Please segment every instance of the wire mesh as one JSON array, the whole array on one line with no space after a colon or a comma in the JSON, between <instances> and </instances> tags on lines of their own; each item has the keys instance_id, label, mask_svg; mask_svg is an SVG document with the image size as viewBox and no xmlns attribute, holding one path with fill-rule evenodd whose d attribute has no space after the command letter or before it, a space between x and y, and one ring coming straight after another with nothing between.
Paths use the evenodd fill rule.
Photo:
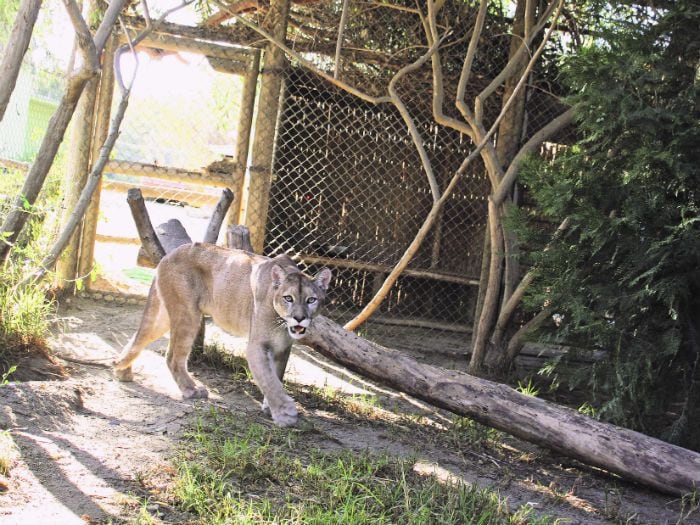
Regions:
<instances>
[{"instance_id":1,"label":"wire mesh","mask_svg":"<svg viewBox=\"0 0 700 525\"><path fill-rule=\"evenodd\" d=\"M376 106L359 102L355 98L319 81L307 71L295 67L289 73L277 137L274 174L271 188L264 254L291 253L312 270L321 265L334 267L336 278L330 301L333 314L341 320L352 316L370 300L378 287L409 245L431 209L433 198L415 146L397 110L392 105ZM438 325L456 324L464 328L472 322L474 293L480 270L488 186L480 161L470 167L445 207L438 221L381 308L378 316ZM443 188L470 150L471 143L457 132L437 126L429 116L415 111L439 185Z\"/></svg>"}]
</instances>

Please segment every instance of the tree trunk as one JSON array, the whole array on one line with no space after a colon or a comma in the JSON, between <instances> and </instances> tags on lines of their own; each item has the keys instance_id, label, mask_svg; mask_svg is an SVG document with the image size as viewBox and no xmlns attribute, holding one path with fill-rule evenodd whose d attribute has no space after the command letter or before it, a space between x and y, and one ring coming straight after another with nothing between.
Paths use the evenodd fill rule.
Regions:
<instances>
[{"instance_id":1,"label":"tree trunk","mask_svg":"<svg viewBox=\"0 0 700 525\"><path fill-rule=\"evenodd\" d=\"M18 78L23 58L28 48L41 4L41 0L23 0L20 5L12 29L9 39L4 50L4 55L0 67L0 111L0 122L2 120Z\"/></svg>"},{"instance_id":2,"label":"tree trunk","mask_svg":"<svg viewBox=\"0 0 700 525\"><path fill-rule=\"evenodd\" d=\"M700 454L633 431L597 421L568 408L549 403L541 399L521 394L509 387L465 374L419 363L397 351L379 346L343 329L325 317L319 316L314 319L314 330L302 341L328 357L365 376L456 414L465 416L523 439L661 491L676 494L687 494L700 487Z\"/></svg>"},{"instance_id":3,"label":"tree trunk","mask_svg":"<svg viewBox=\"0 0 700 525\"><path fill-rule=\"evenodd\" d=\"M91 141L93 133L94 112L99 78L95 77L88 82L81 96L71 123L71 129L69 141L68 163L63 183L63 198L60 224L61 229L65 228L69 221L88 178L90 163ZM54 290L72 294L75 286L75 280L78 276L77 270L79 257L80 239L80 229L78 226L56 263L54 282Z\"/></svg>"},{"instance_id":4,"label":"tree trunk","mask_svg":"<svg viewBox=\"0 0 700 525\"><path fill-rule=\"evenodd\" d=\"M56 110L50 120L35 160L27 174L21 193L16 197L14 204L0 228L0 235L6 236L0 246L0 265L7 261L13 244L19 236L26 223L34 203L43 185L52 165L83 90L88 81L98 73L101 54L105 44L124 5L126 0L113 0L107 8L93 40L85 22L82 18L75 2L65 3L71 21L78 36L77 40L84 60L83 67L69 78L65 92ZM51 254L48 258L55 259L59 254ZM47 271L45 264L40 273Z\"/></svg>"}]
</instances>

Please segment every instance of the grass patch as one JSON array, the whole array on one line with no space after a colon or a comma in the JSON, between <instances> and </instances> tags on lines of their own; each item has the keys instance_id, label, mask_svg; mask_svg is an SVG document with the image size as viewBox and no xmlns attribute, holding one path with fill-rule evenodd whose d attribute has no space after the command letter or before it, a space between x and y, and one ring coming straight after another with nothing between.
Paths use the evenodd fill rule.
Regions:
<instances>
[{"instance_id":1,"label":"grass patch","mask_svg":"<svg viewBox=\"0 0 700 525\"><path fill-rule=\"evenodd\" d=\"M4 476L8 476L17 455L17 448L9 432L3 430L0 434L0 475Z\"/></svg>"},{"instance_id":2,"label":"grass patch","mask_svg":"<svg viewBox=\"0 0 700 525\"><path fill-rule=\"evenodd\" d=\"M33 270L43 258L51 239L57 203L60 199L58 180L60 174L53 174L48 178L40 199L34 206L27 205L26 210L31 216L26 226L12 249L11 255L6 264L0 266L0 374L6 373L22 354L37 352L47 356L46 338L49 332L49 320L54 308L52 301L48 300L45 288L39 285L23 286L19 284L26 275L27 271ZM0 199L0 223L10 210L14 197L20 190L24 177L24 173L0 169L0 194L7 195L9 199Z\"/></svg>"},{"instance_id":3,"label":"grass patch","mask_svg":"<svg viewBox=\"0 0 700 525\"><path fill-rule=\"evenodd\" d=\"M551 519L534 517L528 507L511 511L497 493L462 484L443 484L431 477L421 476L413 471L413 462L384 454L376 455L368 452L326 451L309 446L310 432L297 429L280 429L247 422L240 417L213 408L207 413L200 416L176 462L177 474L173 495L178 506L195 516L195 523L210 524L238 523L343 524L503 524L552 523Z\"/></svg>"},{"instance_id":4,"label":"grass patch","mask_svg":"<svg viewBox=\"0 0 700 525\"><path fill-rule=\"evenodd\" d=\"M47 344L51 317L55 309L55 303L47 298L45 289L39 285L25 286L18 285L23 276L20 266L11 260L4 268L0 268L0 374L4 383L15 370L18 362L29 355L38 354L51 361L50 354Z\"/></svg>"},{"instance_id":5,"label":"grass patch","mask_svg":"<svg viewBox=\"0 0 700 525\"><path fill-rule=\"evenodd\" d=\"M195 364L199 363L203 363L215 368L228 370L231 374L231 379L235 381L252 381L252 376L247 361L244 357L237 356L226 350L223 344L216 341L205 343L201 350L193 350L191 357L191 363Z\"/></svg>"}]
</instances>

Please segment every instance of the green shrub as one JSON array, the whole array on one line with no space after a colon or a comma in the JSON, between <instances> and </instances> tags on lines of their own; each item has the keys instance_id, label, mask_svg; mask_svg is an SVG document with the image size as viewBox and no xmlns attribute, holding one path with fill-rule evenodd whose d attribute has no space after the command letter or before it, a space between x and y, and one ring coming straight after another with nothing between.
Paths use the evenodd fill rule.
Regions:
<instances>
[{"instance_id":1,"label":"green shrub","mask_svg":"<svg viewBox=\"0 0 700 525\"><path fill-rule=\"evenodd\" d=\"M48 333L50 316L54 309L54 303L47 298L46 289L39 284L26 286L20 284L28 272L36 267L52 238L54 229L56 204L59 198L59 175L52 175L47 181L40 199L35 206L27 207L32 216L22 235L13 248L10 257L4 266L0 266L0 373L8 370L19 353L35 350L46 351L46 337ZM16 171L6 171L0 178L0 195L6 195L8 199L0 199L0 224L4 221L14 195L19 193L24 174Z\"/></svg>"},{"instance_id":2,"label":"green shrub","mask_svg":"<svg viewBox=\"0 0 700 525\"><path fill-rule=\"evenodd\" d=\"M700 175L700 85L696 78L700 52L697 38L700 10L692 2L678 1L655 23L608 36L606 43L585 50L566 62L566 78L573 94L570 101L576 106L580 141L549 165L533 162L524 171L524 180L536 203L535 215L557 224L568 216L571 225L547 251L535 250L530 254L541 275L528 300L534 310L548 303L562 322L546 327L542 335L547 340L606 350L609 358L587 369L579 368L579 377L586 380L592 392L591 404L600 407L599 416L700 450L700 427L696 424L700 402Z\"/></svg>"}]
</instances>

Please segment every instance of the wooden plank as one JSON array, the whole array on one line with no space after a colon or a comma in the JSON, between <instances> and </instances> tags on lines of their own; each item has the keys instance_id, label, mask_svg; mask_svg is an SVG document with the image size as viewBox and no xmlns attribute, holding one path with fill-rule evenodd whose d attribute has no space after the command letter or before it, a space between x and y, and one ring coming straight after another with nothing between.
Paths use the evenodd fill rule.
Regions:
<instances>
[{"instance_id":1,"label":"wooden plank","mask_svg":"<svg viewBox=\"0 0 700 525\"><path fill-rule=\"evenodd\" d=\"M132 176L153 178L165 181L218 187L225 188L235 184L238 175L234 173L228 173L208 172L204 170L190 170L179 168L121 160L109 160L104 169L104 173L113 173ZM218 201L218 196L215 196L213 200ZM135 184L130 185L132 188Z\"/></svg>"},{"instance_id":2,"label":"wooden plank","mask_svg":"<svg viewBox=\"0 0 700 525\"><path fill-rule=\"evenodd\" d=\"M343 259L330 258L304 254L300 254L293 257L307 264L316 264L355 269L373 272L387 273L391 271L392 267L390 266ZM479 280L472 278L456 275L427 270L415 269L406 269L401 275L411 277L437 280L472 286L479 286Z\"/></svg>"}]
</instances>

